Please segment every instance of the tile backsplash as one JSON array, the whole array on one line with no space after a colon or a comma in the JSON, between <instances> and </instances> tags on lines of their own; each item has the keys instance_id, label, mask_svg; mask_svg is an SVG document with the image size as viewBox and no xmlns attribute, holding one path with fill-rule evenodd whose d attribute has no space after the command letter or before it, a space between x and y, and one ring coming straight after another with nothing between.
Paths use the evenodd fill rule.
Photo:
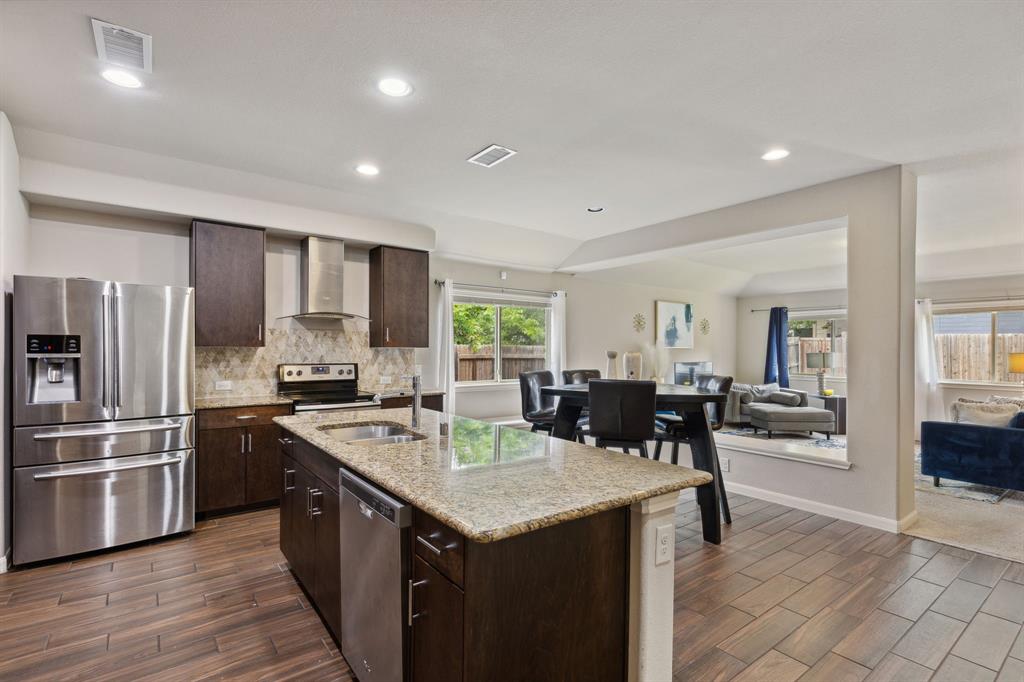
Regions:
<instances>
[{"instance_id":1,"label":"tile backsplash","mask_svg":"<svg viewBox=\"0 0 1024 682\"><path fill-rule=\"evenodd\" d=\"M392 387L404 386L407 382L400 378L414 372L414 351L410 349L369 348L369 331L355 329L346 330L268 329L264 348L214 347L196 347L195 368L195 389L197 397L229 396L233 395L258 396L276 393L276 373L278 363L313 363L354 362L359 364L360 388L367 390L381 387L381 376L392 376ZM217 381L232 381L231 391L218 391L215 387Z\"/></svg>"}]
</instances>

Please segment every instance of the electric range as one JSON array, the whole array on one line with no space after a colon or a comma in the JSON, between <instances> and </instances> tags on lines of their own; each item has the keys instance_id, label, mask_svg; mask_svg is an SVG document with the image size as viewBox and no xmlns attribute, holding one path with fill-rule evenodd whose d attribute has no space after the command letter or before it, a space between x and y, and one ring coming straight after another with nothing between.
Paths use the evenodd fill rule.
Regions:
<instances>
[{"instance_id":1,"label":"electric range","mask_svg":"<svg viewBox=\"0 0 1024 682\"><path fill-rule=\"evenodd\" d=\"M379 396L372 393L361 392L358 388L358 365L354 363L322 363L318 364L282 364L278 366L278 395L292 400L295 413L312 413L345 410L379 409L381 405Z\"/></svg>"}]
</instances>

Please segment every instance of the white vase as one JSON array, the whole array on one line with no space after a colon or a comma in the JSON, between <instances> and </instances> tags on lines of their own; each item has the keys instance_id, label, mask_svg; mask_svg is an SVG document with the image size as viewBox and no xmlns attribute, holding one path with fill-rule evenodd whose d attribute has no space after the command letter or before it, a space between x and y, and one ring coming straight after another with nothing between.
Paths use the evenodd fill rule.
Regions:
<instances>
[{"instance_id":1,"label":"white vase","mask_svg":"<svg viewBox=\"0 0 1024 682\"><path fill-rule=\"evenodd\" d=\"M616 360L618 353L610 350L606 352L607 360L605 375L605 379L617 379L617 364Z\"/></svg>"},{"instance_id":2,"label":"white vase","mask_svg":"<svg viewBox=\"0 0 1024 682\"><path fill-rule=\"evenodd\" d=\"M643 375L642 371L643 367L643 358L640 352L632 351L634 352L627 352L623 354L623 371L625 379L638 380L642 379Z\"/></svg>"}]
</instances>

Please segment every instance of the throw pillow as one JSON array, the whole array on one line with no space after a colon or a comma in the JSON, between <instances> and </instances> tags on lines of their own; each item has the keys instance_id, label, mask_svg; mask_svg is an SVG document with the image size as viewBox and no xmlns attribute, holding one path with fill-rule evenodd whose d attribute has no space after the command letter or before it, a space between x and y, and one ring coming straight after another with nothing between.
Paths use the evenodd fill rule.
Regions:
<instances>
[{"instance_id":1,"label":"throw pillow","mask_svg":"<svg viewBox=\"0 0 1024 682\"><path fill-rule=\"evenodd\" d=\"M1008 425L1011 428L1024 429L1024 410L1016 414L1010 421Z\"/></svg>"},{"instance_id":2,"label":"throw pillow","mask_svg":"<svg viewBox=\"0 0 1024 682\"><path fill-rule=\"evenodd\" d=\"M795 407L799 406L801 402L801 396L797 394L787 392L779 391L769 395L770 402L772 402L788 406Z\"/></svg>"},{"instance_id":3,"label":"throw pillow","mask_svg":"<svg viewBox=\"0 0 1024 682\"><path fill-rule=\"evenodd\" d=\"M755 402L770 402L770 395L779 391L780 387L778 383L769 383L771 384L753 385L749 388L753 396L752 401Z\"/></svg>"},{"instance_id":4,"label":"throw pillow","mask_svg":"<svg viewBox=\"0 0 1024 682\"><path fill-rule=\"evenodd\" d=\"M1012 405L1016 406L1019 410L1024 411L1024 398L1018 398L1006 396L1000 396L990 395L986 401L986 404Z\"/></svg>"},{"instance_id":5,"label":"throw pillow","mask_svg":"<svg viewBox=\"0 0 1024 682\"><path fill-rule=\"evenodd\" d=\"M959 423L966 423L980 425L1005 427L1018 411L1015 405L958 403L953 403L952 410L953 421Z\"/></svg>"}]
</instances>

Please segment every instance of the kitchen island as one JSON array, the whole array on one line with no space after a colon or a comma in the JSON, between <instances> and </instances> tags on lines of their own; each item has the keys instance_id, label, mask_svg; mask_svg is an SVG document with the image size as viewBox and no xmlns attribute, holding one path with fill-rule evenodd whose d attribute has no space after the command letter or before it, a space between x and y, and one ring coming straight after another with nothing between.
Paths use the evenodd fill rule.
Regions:
<instances>
[{"instance_id":1,"label":"kitchen island","mask_svg":"<svg viewBox=\"0 0 1024 682\"><path fill-rule=\"evenodd\" d=\"M275 421L290 434L282 439L281 545L290 565L344 649L340 592L346 588L339 538L347 531L340 521L338 470L344 468L412 506L411 530L402 547L409 589L402 603L411 624L402 634L408 680L544 679L661 680L671 679L673 613L674 510L679 490L710 483L710 474L515 429L424 410L419 425L411 426L411 410L399 409L276 417ZM415 439L408 442L344 441L339 428L375 424L400 429ZM368 662L347 659L359 677L375 679Z\"/></svg>"}]
</instances>

